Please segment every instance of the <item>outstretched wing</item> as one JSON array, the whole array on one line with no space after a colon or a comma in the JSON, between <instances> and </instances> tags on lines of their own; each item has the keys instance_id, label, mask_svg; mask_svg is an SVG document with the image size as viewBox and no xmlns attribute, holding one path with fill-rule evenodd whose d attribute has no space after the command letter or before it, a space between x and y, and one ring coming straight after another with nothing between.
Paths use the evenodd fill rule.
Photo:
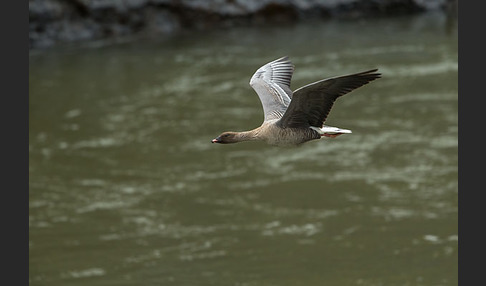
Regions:
<instances>
[{"instance_id":1,"label":"outstretched wing","mask_svg":"<svg viewBox=\"0 0 486 286\"><path fill-rule=\"evenodd\" d=\"M281 118L282 117L291 101L292 93L290 86L291 79L294 69L293 65L286 56L266 64L258 69L254 74L250 80L250 84L258 95L262 104L264 113L264 121Z\"/></svg>"},{"instance_id":2,"label":"outstretched wing","mask_svg":"<svg viewBox=\"0 0 486 286\"><path fill-rule=\"evenodd\" d=\"M287 109L278 124L283 127L307 127L312 126L317 127L321 127L324 123L336 99L343 95L376 79L381 77L381 74L376 73L377 69L373 69L365 72L331 78L318 81L302 87L294 91L293 97Z\"/></svg>"}]
</instances>

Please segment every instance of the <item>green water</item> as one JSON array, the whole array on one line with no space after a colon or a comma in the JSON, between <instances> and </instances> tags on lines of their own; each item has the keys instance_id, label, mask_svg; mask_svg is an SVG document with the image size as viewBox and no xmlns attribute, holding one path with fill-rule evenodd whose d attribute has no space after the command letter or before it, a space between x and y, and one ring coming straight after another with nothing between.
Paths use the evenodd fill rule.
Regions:
<instances>
[{"instance_id":1,"label":"green water","mask_svg":"<svg viewBox=\"0 0 486 286\"><path fill-rule=\"evenodd\" d=\"M262 28L239 28L209 32L191 32L156 40L145 39L115 44L98 44L31 52L29 79L29 285L412 285L456 285L458 261L458 95L457 30L441 15L426 16L334 22L320 22ZM377 68L383 73L382 78L339 99L328 117L327 125L350 129L354 132L334 139L313 141L296 148L278 148L255 142L228 145L210 144L211 140L221 132L247 130L259 126L263 118L260 101L247 82L259 66L288 54L296 67L292 83L292 89L323 78Z\"/></svg>"}]
</instances>

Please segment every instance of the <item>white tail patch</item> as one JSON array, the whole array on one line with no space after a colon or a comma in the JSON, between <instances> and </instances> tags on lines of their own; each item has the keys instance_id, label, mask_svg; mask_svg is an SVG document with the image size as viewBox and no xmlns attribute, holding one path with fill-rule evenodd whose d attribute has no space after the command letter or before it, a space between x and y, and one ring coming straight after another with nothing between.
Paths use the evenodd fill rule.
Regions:
<instances>
[{"instance_id":1,"label":"white tail patch","mask_svg":"<svg viewBox=\"0 0 486 286\"><path fill-rule=\"evenodd\" d=\"M344 134L352 133L352 131L350 130L338 128L339 127L324 126L320 128L312 126L310 128L316 131L320 134L322 135L327 134L327 135Z\"/></svg>"}]
</instances>

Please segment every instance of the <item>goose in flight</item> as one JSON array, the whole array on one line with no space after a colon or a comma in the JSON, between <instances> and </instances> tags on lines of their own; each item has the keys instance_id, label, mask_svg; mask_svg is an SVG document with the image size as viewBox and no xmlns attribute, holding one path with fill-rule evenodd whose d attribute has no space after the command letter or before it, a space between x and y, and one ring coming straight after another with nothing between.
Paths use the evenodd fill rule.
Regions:
<instances>
[{"instance_id":1,"label":"goose in flight","mask_svg":"<svg viewBox=\"0 0 486 286\"><path fill-rule=\"evenodd\" d=\"M351 133L350 130L323 125L336 99L382 76L375 69L353 74L324 79L304 86L292 92L290 88L291 79L294 69L293 65L286 56L266 64L258 69L251 78L250 85L258 95L263 107L264 119L262 125L252 130L240 132L224 132L214 139L211 143L235 143L245 141L264 141L270 145L283 146L292 146L299 145L308 141L325 137L333 138L342 134Z\"/></svg>"}]
</instances>

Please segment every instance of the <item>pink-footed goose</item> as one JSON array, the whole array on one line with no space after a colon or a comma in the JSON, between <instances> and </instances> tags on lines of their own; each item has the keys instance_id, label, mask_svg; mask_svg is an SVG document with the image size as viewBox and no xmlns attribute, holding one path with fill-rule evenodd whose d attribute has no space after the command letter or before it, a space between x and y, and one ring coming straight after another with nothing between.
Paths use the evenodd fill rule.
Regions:
<instances>
[{"instance_id":1,"label":"pink-footed goose","mask_svg":"<svg viewBox=\"0 0 486 286\"><path fill-rule=\"evenodd\" d=\"M347 133L352 133L349 130L323 125L336 99L382 76L376 73L377 69L370 70L353 74L325 79L306 85L292 92L290 88L291 79L294 67L287 57L282 57L263 66L256 71L250 80L250 84L258 95L262 104L264 113L264 120L261 126L249 131L237 132L224 132L212 141L212 143L235 143L245 141L264 141L271 145L284 146L298 145L311 140L318 139L324 136L332 138Z\"/></svg>"}]
</instances>

